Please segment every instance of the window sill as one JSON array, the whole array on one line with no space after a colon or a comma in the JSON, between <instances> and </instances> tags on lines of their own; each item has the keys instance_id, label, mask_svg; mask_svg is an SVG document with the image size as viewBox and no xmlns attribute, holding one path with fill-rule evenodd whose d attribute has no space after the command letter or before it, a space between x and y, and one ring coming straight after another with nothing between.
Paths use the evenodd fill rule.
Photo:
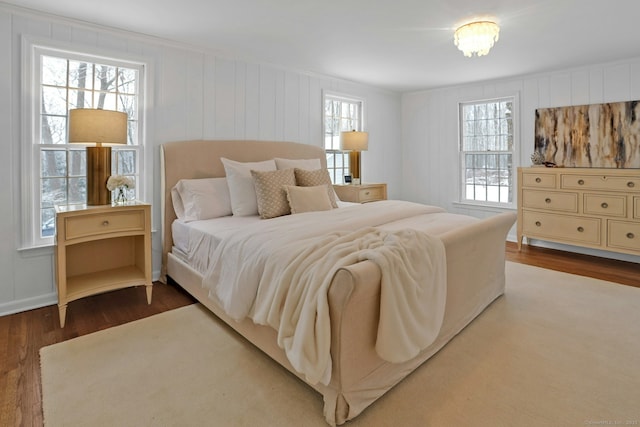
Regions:
<instances>
[{"instance_id":1,"label":"window sill","mask_svg":"<svg viewBox=\"0 0 640 427\"><path fill-rule=\"evenodd\" d=\"M463 209L482 211L488 212L499 213L509 211L517 211L517 207L514 205L503 205L505 206L483 204L463 202L452 202L455 207Z\"/></svg>"}]
</instances>

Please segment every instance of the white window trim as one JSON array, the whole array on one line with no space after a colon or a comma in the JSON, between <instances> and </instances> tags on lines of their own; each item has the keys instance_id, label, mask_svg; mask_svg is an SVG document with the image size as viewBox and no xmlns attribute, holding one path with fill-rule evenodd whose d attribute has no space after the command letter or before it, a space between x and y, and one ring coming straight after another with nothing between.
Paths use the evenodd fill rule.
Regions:
<instances>
[{"instance_id":1,"label":"white window trim","mask_svg":"<svg viewBox=\"0 0 640 427\"><path fill-rule=\"evenodd\" d=\"M76 58L85 58L93 63L104 59L126 66L139 68L143 84L139 85L138 104L139 113L138 120L139 137L138 162L138 194L140 199L147 200L153 194L152 181L148 176L147 170L152 160L149 153L151 150L147 146L147 120L146 113L151 104L147 88L152 87L149 61L142 61L138 58L134 58L129 54L105 50L95 46L75 45L53 40L32 38L23 36L21 40L21 129L20 142L21 149L20 198L21 218L19 251L50 246L54 244L54 236L42 238L35 233L35 224L40 224L40 195L39 180L35 180L35 174L39 173L40 165L35 163L36 154L39 150L39 144L35 144L35 138L39 135L38 124L33 122L39 110L40 91L38 78L39 72L35 67L39 61L39 54L44 51L66 54Z\"/></svg>"},{"instance_id":2,"label":"white window trim","mask_svg":"<svg viewBox=\"0 0 640 427\"><path fill-rule=\"evenodd\" d=\"M363 132L366 128L366 99L343 93L326 90L322 90L321 126L321 146L326 152L325 143L325 120L324 106L325 106L327 97L336 98L344 101L356 103L360 103L360 129L355 129Z\"/></svg>"},{"instance_id":3,"label":"white window trim","mask_svg":"<svg viewBox=\"0 0 640 427\"><path fill-rule=\"evenodd\" d=\"M517 169L519 165L520 129L521 116L520 111L520 99L519 92L516 92L488 98L476 98L460 100L457 105L458 128L457 135L457 146L459 158L458 165L458 196L456 204L462 206L504 209L512 210L517 208ZM507 99L513 98L513 135L512 162L512 168L511 173L513 178L512 183L512 191L513 197L511 203L506 203L482 201L474 201L465 198L465 153L462 149L462 128L463 124L460 112L463 104L482 103Z\"/></svg>"}]
</instances>

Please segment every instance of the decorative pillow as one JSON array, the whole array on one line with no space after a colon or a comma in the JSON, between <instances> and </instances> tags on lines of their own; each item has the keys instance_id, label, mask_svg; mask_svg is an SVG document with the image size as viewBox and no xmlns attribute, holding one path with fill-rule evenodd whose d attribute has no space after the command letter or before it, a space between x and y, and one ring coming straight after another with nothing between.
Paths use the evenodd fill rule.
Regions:
<instances>
[{"instance_id":1,"label":"decorative pillow","mask_svg":"<svg viewBox=\"0 0 640 427\"><path fill-rule=\"evenodd\" d=\"M295 186L285 186L285 190L292 214L297 214L306 212L330 210L333 208L325 185L321 185L319 186L309 186L305 187Z\"/></svg>"},{"instance_id":2,"label":"decorative pillow","mask_svg":"<svg viewBox=\"0 0 640 427\"><path fill-rule=\"evenodd\" d=\"M264 219L272 218L290 214L291 212L284 187L296 185L294 169L283 169L285 170L267 171L262 172L260 171L251 170L251 174L253 178L257 200L257 206L259 215Z\"/></svg>"},{"instance_id":3,"label":"decorative pillow","mask_svg":"<svg viewBox=\"0 0 640 427\"><path fill-rule=\"evenodd\" d=\"M321 164L320 159L291 159L275 158L274 160L276 164L277 169L279 170L283 169L296 168L307 170L316 170L321 168Z\"/></svg>"},{"instance_id":4,"label":"decorative pillow","mask_svg":"<svg viewBox=\"0 0 640 427\"><path fill-rule=\"evenodd\" d=\"M230 196L226 178L206 178L204 179L182 179L175 185L171 192L174 209L178 218L186 222L214 218L231 215L232 212L231 207Z\"/></svg>"},{"instance_id":5,"label":"decorative pillow","mask_svg":"<svg viewBox=\"0 0 640 427\"><path fill-rule=\"evenodd\" d=\"M239 162L231 160L225 158L221 158L225 170L230 196L232 211L233 215L238 216L248 216L258 214L257 201L251 170L262 171L270 171L277 170L274 159L260 162Z\"/></svg>"},{"instance_id":6,"label":"decorative pillow","mask_svg":"<svg viewBox=\"0 0 640 427\"><path fill-rule=\"evenodd\" d=\"M311 186L326 185L327 190L330 201L333 208L338 208L335 193L328 171L326 169L306 170L295 168L294 171L297 185L305 187Z\"/></svg>"}]
</instances>

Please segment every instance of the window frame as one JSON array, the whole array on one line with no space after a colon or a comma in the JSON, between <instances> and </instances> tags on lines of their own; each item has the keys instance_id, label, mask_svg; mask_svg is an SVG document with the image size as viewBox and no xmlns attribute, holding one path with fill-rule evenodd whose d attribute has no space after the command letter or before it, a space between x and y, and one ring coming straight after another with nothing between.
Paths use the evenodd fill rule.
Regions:
<instances>
[{"instance_id":1,"label":"window frame","mask_svg":"<svg viewBox=\"0 0 640 427\"><path fill-rule=\"evenodd\" d=\"M458 175L460 180L458 188L459 193L458 202L460 204L481 207L514 209L517 205L517 192L516 173L518 165L518 148L520 144L520 117L519 96L518 92L506 95L489 98L465 100L458 102L458 131L459 173ZM511 101L512 105L512 143L511 150L502 150L496 151L484 150L464 150L464 120L463 109L465 106L491 103L501 101ZM470 199L466 197L466 154L511 154L511 162L509 170L510 181L509 190L511 194L511 202L500 202Z\"/></svg>"},{"instance_id":2,"label":"window frame","mask_svg":"<svg viewBox=\"0 0 640 427\"><path fill-rule=\"evenodd\" d=\"M141 200L150 190L145 178L145 166L148 161L145 140L146 89L148 85L148 64L138 59L133 59L119 53L105 52L95 47L79 46L71 46L50 40L34 40L24 37L22 41L22 61L21 88L22 92L21 149L21 207L22 211L21 232L21 249L51 246L54 242L55 235L42 237L40 232L42 226L41 213L42 209L41 176L42 160L40 156L42 151L50 148L66 151L68 157L71 150L82 150L86 148L78 144L40 144L41 131L41 59L42 55L114 66L124 67L138 70L136 133L137 145L112 146L113 158L118 159L118 150L134 150L136 154L136 197ZM118 164L117 160L112 165L116 169Z\"/></svg>"},{"instance_id":3,"label":"window frame","mask_svg":"<svg viewBox=\"0 0 640 427\"><path fill-rule=\"evenodd\" d=\"M328 100L336 101L358 105L358 124L355 130L360 131L363 131L365 127L365 100L351 95L328 91L323 91L322 98L322 146L325 150L327 157L327 167L333 184L344 184L344 177L350 169L349 156L349 152L338 149L340 148L326 149L327 128L326 121L328 116L325 113L325 107ZM341 156L342 166L338 167L330 167L328 159L329 155ZM340 129L342 131L355 129L350 128L348 129ZM339 134L338 137L338 147L339 145ZM332 136L334 139L336 136Z\"/></svg>"}]
</instances>

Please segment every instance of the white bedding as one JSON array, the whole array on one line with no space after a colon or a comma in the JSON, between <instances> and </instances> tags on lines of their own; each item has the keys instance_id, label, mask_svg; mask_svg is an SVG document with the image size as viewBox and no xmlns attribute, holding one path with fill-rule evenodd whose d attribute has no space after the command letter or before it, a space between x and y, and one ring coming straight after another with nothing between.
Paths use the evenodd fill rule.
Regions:
<instances>
[{"instance_id":1,"label":"white bedding","mask_svg":"<svg viewBox=\"0 0 640 427\"><path fill-rule=\"evenodd\" d=\"M292 365L312 383L328 380L330 373L328 310L326 304L326 289L337 268L365 259L371 259L383 269L383 283L388 277L387 294L381 302L381 323L376 349L383 359L395 362L407 360L429 344L438 334L444 310L446 287L444 249L440 241L424 233L406 233L407 229L442 232L456 225L470 222L469 217L445 213L441 208L400 201L385 201L374 204L356 206L324 212L315 212L266 220L233 231L210 247L210 259L214 260L204 276L203 284L231 317L239 320L249 316L257 323L270 325L279 331L279 345L284 348ZM316 266L309 267L313 253L325 270L319 271ZM413 288L398 288L394 283L410 284ZM273 287L284 281L293 286ZM284 298L286 293L294 294L296 298ZM399 332L399 324L403 324L404 334ZM259 293L268 297L255 299ZM324 256L317 256L319 250L325 252ZM305 281L305 286L294 286Z\"/></svg>"}]
</instances>

